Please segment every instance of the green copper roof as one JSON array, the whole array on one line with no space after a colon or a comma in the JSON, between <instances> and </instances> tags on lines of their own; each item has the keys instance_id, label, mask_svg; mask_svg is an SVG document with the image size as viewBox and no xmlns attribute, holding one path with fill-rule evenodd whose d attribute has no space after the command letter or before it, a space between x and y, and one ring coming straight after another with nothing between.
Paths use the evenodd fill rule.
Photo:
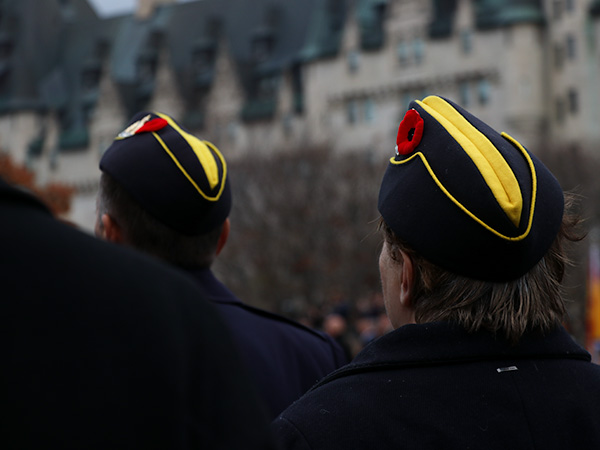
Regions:
<instances>
[{"instance_id":1,"label":"green copper roof","mask_svg":"<svg viewBox=\"0 0 600 450\"><path fill-rule=\"evenodd\" d=\"M478 29L487 29L501 27L524 22L542 24L544 23L543 5L541 0L478 0L476 3L476 24Z\"/></svg>"},{"instance_id":2,"label":"green copper roof","mask_svg":"<svg viewBox=\"0 0 600 450\"><path fill-rule=\"evenodd\" d=\"M512 25L518 23L527 23L544 24L543 4L541 0L475 0L475 21L477 29L489 29ZM429 25L429 36L432 38L445 38L450 36L453 31L452 27L454 22L457 6L457 0L433 0L433 17Z\"/></svg>"},{"instance_id":3,"label":"green copper roof","mask_svg":"<svg viewBox=\"0 0 600 450\"><path fill-rule=\"evenodd\" d=\"M310 61L315 59L332 57L337 55L341 41L342 33L345 20L348 9L346 0L325 0L317 3L313 10L310 22L305 43L299 54L300 61Z\"/></svg>"},{"instance_id":4,"label":"green copper roof","mask_svg":"<svg viewBox=\"0 0 600 450\"><path fill-rule=\"evenodd\" d=\"M98 82L102 76L109 76L118 89L120 100L130 115L145 106L156 90L155 71L160 55L169 55L166 63L173 72L176 84L185 102L186 122L200 127L205 121L204 98L214 82L216 56L225 48L246 96L241 118L248 120L272 117L276 112L282 74L291 69L294 73L294 112L299 113L304 109L302 63L338 55L344 29L352 12L359 28L360 48L367 51L380 49L385 43L385 22L389 0L199 0L161 6L145 21L131 14L105 19L98 18L87 0L0 0L0 114L25 109L56 112L61 122L60 146L65 149L82 147L88 140L88 121L98 100ZM481 30L522 22L543 23L542 0L474 0L476 26ZM452 35L458 0L433 0L433 16L429 25L429 35L435 39ZM600 0L591 0L590 14L600 15Z\"/></svg>"}]
</instances>

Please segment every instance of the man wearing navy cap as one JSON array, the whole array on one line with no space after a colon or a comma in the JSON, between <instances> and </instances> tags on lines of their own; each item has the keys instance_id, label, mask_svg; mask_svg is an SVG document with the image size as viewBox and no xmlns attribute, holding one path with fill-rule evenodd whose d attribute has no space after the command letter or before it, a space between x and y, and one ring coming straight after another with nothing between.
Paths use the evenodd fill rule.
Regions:
<instances>
[{"instance_id":1,"label":"man wearing navy cap","mask_svg":"<svg viewBox=\"0 0 600 450\"><path fill-rule=\"evenodd\" d=\"M192 276L205 296L215 303L232 333L242 358L254 379L272 418L298 398L320 379L346 362L342 349L329 337L274 314L245 305L212 274L210 266L227 241L230 225L231 195L226 161L218 149L209 142L201 140L189 133L172 118L162 113L143 112L134 116L126 129L117 136L100 161L101 177L97 206L96 234L108 240L129 245L155 256L183 269Z\"/></svg>"},{"instance_id":2,"label":"man wearing navy cap","mask_svg":"<svg viewBox=\"0 0 600 450\"><path fill-rule=\"evenodd\" d=\"M563 245L576 238L572 202L546 167L511 136L497 132L453 102L436 96L412 102L399 128L395 150L381 184L378 204L383 241L379 264L386 311L395 329L366 347L350 364L327 376L277 418L271 427L283 449L337 449L360 448L395 449L531 449L600 448L600 368L590 362L590 355L573 341L561 324L566 310L560 287L567 259Z\"/></svg>"}]
</instances>

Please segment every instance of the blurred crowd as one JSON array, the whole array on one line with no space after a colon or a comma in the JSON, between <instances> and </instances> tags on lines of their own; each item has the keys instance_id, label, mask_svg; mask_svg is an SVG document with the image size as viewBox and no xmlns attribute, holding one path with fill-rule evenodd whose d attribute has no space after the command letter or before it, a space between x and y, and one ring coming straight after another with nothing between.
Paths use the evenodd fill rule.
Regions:
<instances>
[{"instance_id":1,"label":"blurred crowd","mask_svg":"<svg viewBox=\"0 0 600 450\"><path fill-rule=\"evenodd\" d=\"M319 305L311 305L303 307L294 307L291 301L285 303L286 314L291 315L294 319L311 328L323 331L335 339L343 348L350 360L370 342L392 330L390 322L385 312L385 308L381 292L373 292L367 295L354 300L340 294L334 294Z\"/></svg>"}]
</instances>

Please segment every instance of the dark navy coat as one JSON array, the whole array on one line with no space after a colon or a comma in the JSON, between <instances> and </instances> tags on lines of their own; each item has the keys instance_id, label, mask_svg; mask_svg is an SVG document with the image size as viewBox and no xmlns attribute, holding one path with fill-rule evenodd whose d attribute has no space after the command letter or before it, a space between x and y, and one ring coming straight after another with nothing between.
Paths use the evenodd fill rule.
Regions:
<instances>
[{"instance_id":1,"label":"dark navy coat","mask_svg":"<svg viewBox=\"0 0 600 450\"><path fill-rule=\"evenodd\" d=\"M275 314L244 304L214 276L210 269L190 271L204 295L214 303L229 327L243 359L252 374L273 418L327 374L347 363L347 359L341 347L331 337Z\"/></svg>"},{"instance_id":2,"label":"dark navy coat","mask_svg":"<svg viewBox=\"0 0 600 450\"><path fill-rule=\"evenodd\" d=\"M0 182L0 449L231 449L268 449L268 421L261 408L259 399L239 360L235 358L233 344L215 308L201 296L189 278L132 250L103 242L58 221L34 198Z\"/></svg>"},{"instance_id":3,"label":"dark navy coat","mask_svg":"<svg viewBox=\"0 0 600 450\"><path fill-rule=\"evenodd\" d=\"M590 362L590 355L577 345L562 327L546 336L526 335L516 348L486 333L469 334L444 322L418 325L406 325L378 339L364 349L350 364L328 376L298 401L283 412L271 426L283 449L343 450L354 449L482 450L561 449L600 449L600 367Z\"/></svg>"}]
</instances>

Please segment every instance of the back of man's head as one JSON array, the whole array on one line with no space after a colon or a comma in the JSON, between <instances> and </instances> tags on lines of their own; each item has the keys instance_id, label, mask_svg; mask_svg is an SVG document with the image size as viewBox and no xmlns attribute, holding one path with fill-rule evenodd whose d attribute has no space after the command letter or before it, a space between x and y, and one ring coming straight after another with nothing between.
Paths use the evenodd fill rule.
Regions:
<instances>
[{"instance_id":1,"label":"back of man's head","mask_svg":"<svg viewBox=\"0 0 600 450\"><path fill-rule=\"evenodd\" d=\"M401 259L400 251L415 264L415 281L412 302L416 322L452 320L471 330L484 328L501 333L515 342L528 328L548 329L558 324L564 313L564 303L559 290L566 261L562 243L571 233L567 227L573 216L564 213L564 199L561 187L550 171L517 141L505 133L500 134L456 104L437 96L412 102L399 128L396 153L391 159L380 188L379 205L384 235L392 259Z\"/></svg>"},{"instance_id":2,"label":"back of man's head","mask_svg":"<svg viewBox=\"0 0 600 450\"><path fill-rule=\"evenodd\" d=\"M102 173L98 195L96 232L110 240L120 241L183 267L209 267L215 255L231 208L231 195L225 158L213 144L199 139L188 132L172 118L164 114L151 112L141 112L134 116L125 130L119 134L101 158L100 167Z\"/></svg>"}]
</instances>

